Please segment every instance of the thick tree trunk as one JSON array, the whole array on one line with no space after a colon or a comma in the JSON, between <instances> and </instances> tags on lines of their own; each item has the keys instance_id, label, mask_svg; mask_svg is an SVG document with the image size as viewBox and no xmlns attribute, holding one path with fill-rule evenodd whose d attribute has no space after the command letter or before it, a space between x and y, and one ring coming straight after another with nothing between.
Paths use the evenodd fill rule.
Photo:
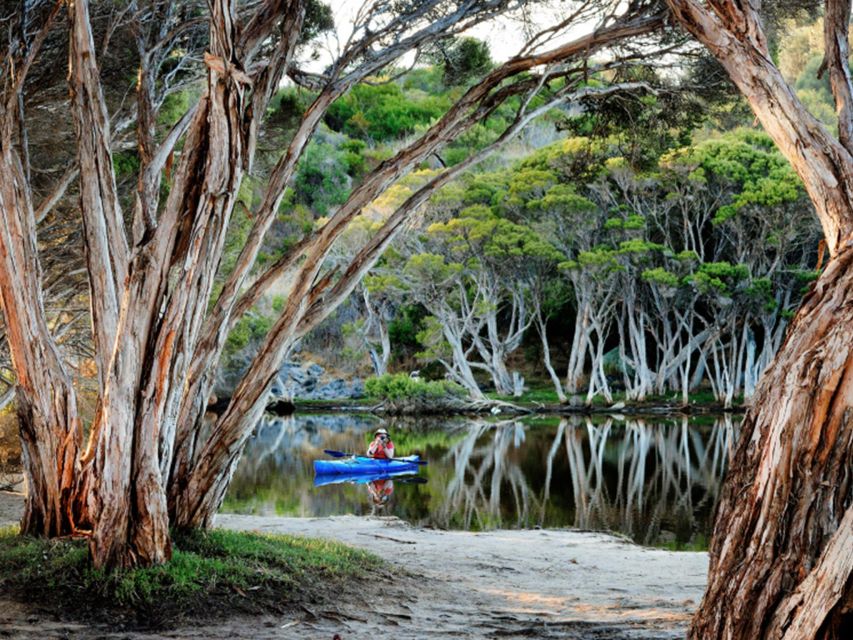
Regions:
<instances>
[{"instance_id":1,"label":"thick tree trunk","mask_svg":"<svg viewBox=\"0 0 853 640\"><path fill-rule=\"evenodd\" d=\"M116 347L111 355L92 454L92 476L86 497L94 526L89 545L96 567L162 563L170 557L169 523L163 470L169 468L177 411L186 387L187 373L222 252L224 237L245 167L247 143L246 88L251 82L235 58L234 4L220 0L211 5L210 52L204 56L208 69L207 88L187 133L184 154L158 225L148 233L131 261L117 329Z\"/></svg>"},{"instance_id":2,"label":"thick tree trunk","mask_svg":"<svg viewBox=\"0 0 853 640\"><path fill-rule=\"evenodd\" d=\"M853 324L853 250L850 246L853 223L853 158L848 150L851 112L849 72L846 61L849 2L827 1L828 64L839 109L841 144L807 111L771 60L756 4L722 0L708 4L692 0L666 0L676 19L720 61L763 125L801 178L814 204L833 258L800 309L774 362L760 384L742 428L738 449L729 471L712 540L709 586L689 634L697 640L721 638L839 638L849 633L852 584L850 562L834 562L840 548L853 548L849 523L853 478L853 354L849 337Z\"/></svg>"},{"instance_id":3,"label":"thick tree trunk","mask_svg":"<svg viewBox=\"0 0 853 640\"><path fill-rule=\"evenodd\" d=\"M849 340L853 326L853 246L848 245L833 259L805 301L771 370L763 378L741 430L740 442L729 472L719 508L711 550L710 582L702 606L692 622L691 638L705 640L720 638L841 638L842 627L849 632L853 589L853 526L853 411L853 343Z\"/></svg>"}]
</instances>

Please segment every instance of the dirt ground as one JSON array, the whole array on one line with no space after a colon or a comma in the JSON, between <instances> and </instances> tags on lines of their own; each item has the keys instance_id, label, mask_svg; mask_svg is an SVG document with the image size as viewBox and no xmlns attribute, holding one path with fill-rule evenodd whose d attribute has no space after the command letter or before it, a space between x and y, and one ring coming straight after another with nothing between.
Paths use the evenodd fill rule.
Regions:
<instances>
[{"instance_id":1,"label":"dirt ground","mask_svg":"<svg viewBox=\"0 0 853 640\"><path fill-rule=\"evenodd\" d=\"M533 530L475 533L414 528L396 518L369 518L350 516L327 518L292 518L221 515L216 525L233 529L287 533L331 538L375 552L400 569L398 579L379 578L365 593L345 594L332 606L307 607L297 615L231 619L215 625L189 626L154 633L124 632L65 623L0 596L0 638L229 638L329 639L338 633L342 640L376 638L378 634L400 640L427 638L554 638L599 640L666 639L683 637L690 614L702 596L707 568L707 554L646 549L610 535L566 530ZM20 512L21 496L0 493L0 525L16 520Z\"/></svg>"}]
</instances>

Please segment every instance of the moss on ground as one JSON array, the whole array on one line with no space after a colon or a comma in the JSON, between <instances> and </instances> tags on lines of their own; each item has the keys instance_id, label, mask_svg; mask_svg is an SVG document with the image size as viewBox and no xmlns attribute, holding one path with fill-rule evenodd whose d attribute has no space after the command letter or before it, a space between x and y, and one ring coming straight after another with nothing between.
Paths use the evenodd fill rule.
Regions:
<instances>
[{"instance_id":1,"label":"moss on ground","mask_svg":"<svg viewBox=\"0 0 853 640\"><path fill-rule=\"evenodd\" d=\"M84 540L47 540L17 535L17 527L0 528L0 590L14 598L69 619L109 623L111 628L159 628L184 620L213 620L237 614L283 613L308 604L317 604L337 597L349 587L355 587L374 571L386 575L379 559L369 553L326 540L219 530L175 535L172 561L162 566L106 572L92 569Z\"/></svg>"}]
</instances>

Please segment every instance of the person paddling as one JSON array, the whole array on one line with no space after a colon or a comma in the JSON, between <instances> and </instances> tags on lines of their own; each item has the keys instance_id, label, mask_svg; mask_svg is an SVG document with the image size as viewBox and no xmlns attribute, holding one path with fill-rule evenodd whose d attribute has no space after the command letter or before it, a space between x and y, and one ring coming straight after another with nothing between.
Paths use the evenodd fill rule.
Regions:
<instances>
[{"instance_id":1,"label":"person paddling","mask_svg":"<svg viewBox=\"0 0 853 640\"><path fill-rule=\"evenodd\" d=\"M376 430L374 439L370 444L367 451L367 456L372 458L385 459L394 458L395 451L393 442L391 440L387 430L383 427Z\"/></svg>"}]
</instances>

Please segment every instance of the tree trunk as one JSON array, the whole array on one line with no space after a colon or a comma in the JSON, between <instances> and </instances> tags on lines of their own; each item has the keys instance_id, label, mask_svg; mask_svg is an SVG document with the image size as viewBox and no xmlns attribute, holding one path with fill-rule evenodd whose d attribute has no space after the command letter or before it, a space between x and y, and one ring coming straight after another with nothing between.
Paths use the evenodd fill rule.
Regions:
<instances>
[{"instance_id":1,"label":"tree trunk","mask_svg":"<svg viewBox=\"0 0 853 640\"><path fill-rule=\"evenodd\" d=\"M691 638L706 640L723 638L840 638L844 623L850 626L853 534L850 526L853 494L853 347L850 337L853 326L853 247L848 246L830 262L793 322L773 368L764 376L741 429L740 441L727 478L712 539L710 577L707 593L691 627ZM817 593L805 588L816 581L825 587ZM843 548L847 550L833 557L826 554Z\"/></svg>"},{"instance_id":2,"label":"tree trunk","mask_svg":"<svg viewBox=\"0 0 853 640\"><path fill-rule=\"evenodd\" d=\"M740 442L727 477L711 545L711 565L708 589L691 627L691 638L706 640L718 638L839 638L850 634L853 579L849 562L833 562L840 547L853 548L848 513L853 507L853 424L850 409L853 398L853 355L849 336L853 325L853 250L849 247L853 222L853 158L849 150L851 88L846 54L850 12L847 0L827 0L825 33L828 65L840 118L841 144L807 111L771 60L756 4L722 0L707 4L692 0L666 0L676 19L720 61L766 130L802 179L819 217L832 258L799 311L774 362L759 385L741 430Z\"/></svg>"},{"instance_id":3,"label":"tree trunk","mask_svg":"<svg viewBox=\"0 0 853 640\"><path fill-rule=\"evenodd\" d=\"M543 364L552 382L560 404L565 404L567 400L561 381L554 368L551 361L549 341L547 335L547 324L537 307L536 320L536 325L540 338L543 357Z\"/></svg>"},{"instance_id":4,"label":"tree trunk","mask_svg":"<svg viewBox=\"0 0 853 640\"><path fill-rule=\"evenodd\" d=\"M80 423L76 416L76 398L67 375L62 385L53 389L52 398L53 402L49 407L40 406L28 392L19 389L17 396L17 412L21 437L24 474L27 490L25 509L21 525L21 534L51 537L67 535L74 531L74 518L71 509L71 498L74 488L76 460L81 437Z\"/></svg>"},{"instance_id":5,"label":"tree trunk","mask_svg":"<svg viewBox=\"0 0 853 640\"><path fill-rule=\"evenodd\" d=\"M52 537L71 533L73 526L69 505L74 484L77 452L82 438L73 386L65 370L45 318L40 270L37 256L35 218L20 159L12 142L8 119L3 129L0 163L0 297L6 325L7 340L18 381L16 396L21 436L24 473L28 489L22 526L22 533Z\"/></svg>"}]
</instances>

